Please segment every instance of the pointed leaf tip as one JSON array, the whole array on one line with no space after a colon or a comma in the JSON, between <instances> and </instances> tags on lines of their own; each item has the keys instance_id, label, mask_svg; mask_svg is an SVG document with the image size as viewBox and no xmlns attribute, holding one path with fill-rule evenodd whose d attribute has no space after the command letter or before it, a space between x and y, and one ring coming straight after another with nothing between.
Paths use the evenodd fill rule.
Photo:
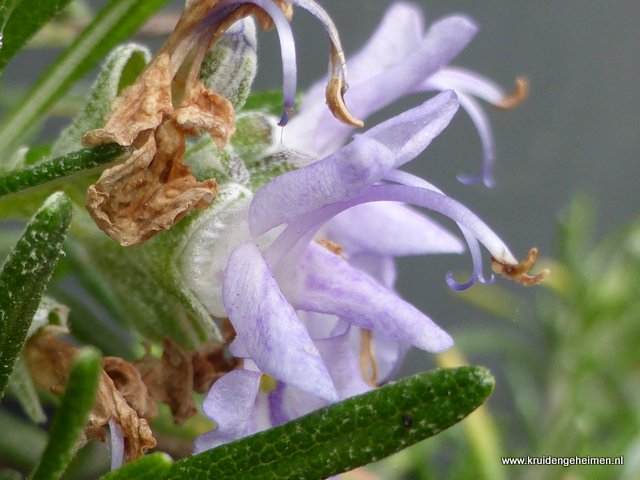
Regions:
<instances>
[{"instance_id":1,"label":"pointed leaf tip","mask_svg":"<svg viewBox=\"0 0 640 480\"><path fill-rule=\"evenodd\" d=\"M28 331L45 289L62 251L62 245L69 227L72 209L70 198L60 191L50 196L28 224L24 233L2 265L0 273L0 398L1 398L16 361L26 339Z\"/></svg>"}]
</instances>

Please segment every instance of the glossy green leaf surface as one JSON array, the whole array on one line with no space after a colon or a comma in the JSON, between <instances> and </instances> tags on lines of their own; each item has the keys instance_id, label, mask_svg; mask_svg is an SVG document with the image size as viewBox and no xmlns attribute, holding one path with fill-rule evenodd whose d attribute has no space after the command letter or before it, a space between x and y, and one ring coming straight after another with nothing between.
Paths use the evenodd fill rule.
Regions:
<instances>
[{"instance_id":1,"label":"glossy green leaf surface","mask_svg":"<svg viewBox=\"0 0 640 480\"><path fill-rule=\"evenodd\" d=\"M102 480L158 480L163 478L168 472L173 462L167 454L158 452L145 456L134 462L128 463L121 468L110 473L103 477Z\"/></svg>"},{"instance_id":2,"label":"glossy green leaf surface","mask_svg":"<svg viewBox=\"0 0 640 480\"><path fill-rule=\"evenodd\" d=\"M5 261L0 272L0 398L1 398L14 365L26 339L28 331L50 277L62 251L62 244L66 236L71 218L71 202L64 193L56 193L49 197L28 225L23 235Z\"/></svg>"},{"instance_id":3,"label":"glossy green leaf surface","mask_svg":"<svg viewBox=\"0 0 640 480\"><path fill-rule=\"evenodd\" d=\"M25 44L43 26L66 7L70 0L0 0L0 27L5 27L2 31L2 48L0 48L0 71L9 61Z\"/></svg>"},{"instance_id":4,"label":"glossy green leaf surface","mask_svg":"<svg viewBox=\"0 0 640 480\"><path fill-rule=\"evenodd\" d=\"M453 369L440 369L420 374L316 411L289 423L174 463L167 478L174 480L186 478L203 479L323 479L381 459L419 441L432 436L457 423L483 403L493 390L494 380L490 373L482 367L465 366Z\"/></svg>"},{"instance_id":5,"label":"glossy green leaf surface","mask_svg":"<svg viewBox=\"0 0 640 480\"><path fill-rule=\"evenodd\" d=\"M60 405L52 423L49 440L44 452L38 465L30 478L34 480L54 480L61 477L76 452L80 436L87 422L89 413L93 407L101 371L101 358L96 349L87 347L77 352Z\"/></svg>"}]
</instances>

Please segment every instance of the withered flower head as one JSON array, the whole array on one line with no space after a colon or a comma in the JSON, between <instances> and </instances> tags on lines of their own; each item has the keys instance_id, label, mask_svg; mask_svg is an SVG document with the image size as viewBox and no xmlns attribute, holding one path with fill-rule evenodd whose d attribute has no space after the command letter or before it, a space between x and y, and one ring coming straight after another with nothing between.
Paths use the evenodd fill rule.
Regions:
<instances>
[{"instance_id":1,"label":"withered flower head","mask_svg":"<svg viewBox=\"0 0 640 480\"><path fill-rule=\"evenodd\" d=\"M89 188L86 199L87 209L97 225L111 237L124 246L136 245L171 227L195 207L204 208L211 204L217 193L216 179L198 182L184 163L185 137L208 133L221 149L235 132L235 111L229 100L205 87L200 78L200 68L207 51L234 22L253 14L264 29L275 25L280 35L284 68L284 104L281 125L285 125L293 107L296 80L295 47L288 21L291 17L293 4L307 9L322 22L331 39L331 79L327 94L328 107L340 119L358 126L362 124L347 112L342 98L347 86L344 58L335 27L326 13L311 0L188 0L183 13L174 31L134 84L125 89L114 102L102 128L86 133L82 141L86 145L97 145L111 142L134 147L131 155L124 163L104 171L98 182Z\"/></svg>"}]
</instances>

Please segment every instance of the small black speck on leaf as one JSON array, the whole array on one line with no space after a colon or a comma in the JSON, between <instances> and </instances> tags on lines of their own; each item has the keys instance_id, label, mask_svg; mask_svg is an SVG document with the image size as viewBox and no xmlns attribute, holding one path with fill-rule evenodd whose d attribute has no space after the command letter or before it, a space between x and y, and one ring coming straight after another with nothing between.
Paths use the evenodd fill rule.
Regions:
<instances>
[{"instance_id":1,"label":"small black speck on leaf","mask_svg":"<svg viewBox=\"0 0 640 480\"><path fill-rule=\"evenodd\" d=\"M407 413L404 413L402 417L402 422L403 426L407 428L411 428L413 424L413 419L411 415Z\"/></svg>"}]
</instances>

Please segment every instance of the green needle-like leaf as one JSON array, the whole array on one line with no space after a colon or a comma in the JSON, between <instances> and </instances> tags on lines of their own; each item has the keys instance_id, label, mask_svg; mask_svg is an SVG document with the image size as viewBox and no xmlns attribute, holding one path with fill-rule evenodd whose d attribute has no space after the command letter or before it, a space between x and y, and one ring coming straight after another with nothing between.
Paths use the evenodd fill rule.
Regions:
<instances>
[{"instance_id":1,"label":"green needle-like leaf","mask_svg":"<svg viewBox=\"0 0 640 480\"><path fill-rule=\"evenodd\" d=\"M423 439L430 437L457 423L483 403L493 389L494 379L485 368L468 366L452 369L441 369L423 373L316 411L304 417L269 430L174 463L167 478L172 479L281 479L322 479L378 460Z\"/></svg>"},{"instance_id":2,"label":"green needle-like leaf","mask_svg":"<svg viewBox=\"0 0 640 480\"><path fill-rule=\"evenodd\" d=\"M113 143L83 149L49 160L38 163L30 167L13 171L0 175L0 197L6 195L19 192L28 188L36 186L86 170L95 168L101 165L112 162L127 152L127 148Z\"/></svg>"},{"instance_id":3,"label":"green needle-like leaf","mask_svg":"<svg viewBox=\"0 0 640 480\"><path fill-rule=\"evenodd\" d=\"M43 75L34 86L8 116L0 127L0 153L5 155L17 146L21 137L34 125L38 123L42 114L57 100L64 94L75 81L85 75L98 61L102 60L113 47L127 38L150 16L169 0L111 0L95 19ZM7 159L0 158L0 164Z\"/></svg>"},{"instance_id":4,"label":"green needle-like leaf","mask_svg":"<svg viewBox=\"0 0 640 480\"><path fill-rule=\"evenodd\" d=\"M172 460L167 454L158 452L153 454L147 455L134 462L128 463L121 468L110 473L103 477L102 480L160 480L167 474L172 464Z\"/></svg>"},{"instance_id":5,"label":"green needle-like leaf","mask_svg":"<svg viewBox=\"0 0 640 480\"><path fill-rule=\"evenodd\" d=\"M52 422L49 440L39 464L30 478L34 480L56 480L63 474L76 451L81 434L87 422L90 411L93 407L101 370L101 359L97 350L88 347L78 351L58 410Z\"/></svg>"},{"instance_id":6,"label":"green needle-like leaf","mask_svg":"<svg viewBox=\"0 0 640 480\"><path fill-rule=\"evenodd\" d=\"M37 309L46 286L61 253L62 247L71 219L71 202L64 193L56 193L49 197L28 225L25 232L5 261L0 272L0 399L3 394L14 365L26 339L30 324Z\"/></svg>"},{"instance_id":7,"label":"green needle-like leaf","mask_svg":"<svg viewBox=\"0 0 640 480\"><path fill-rule=\"evenodd\" d=\"M56 15L64 9L71 0L50 0L46 1L38 0L0 0L0 27L4 27L2 33L2 48L0 48L0 72L8 62L24 45L28 40Z\"/></svg>"}]
</instances>

